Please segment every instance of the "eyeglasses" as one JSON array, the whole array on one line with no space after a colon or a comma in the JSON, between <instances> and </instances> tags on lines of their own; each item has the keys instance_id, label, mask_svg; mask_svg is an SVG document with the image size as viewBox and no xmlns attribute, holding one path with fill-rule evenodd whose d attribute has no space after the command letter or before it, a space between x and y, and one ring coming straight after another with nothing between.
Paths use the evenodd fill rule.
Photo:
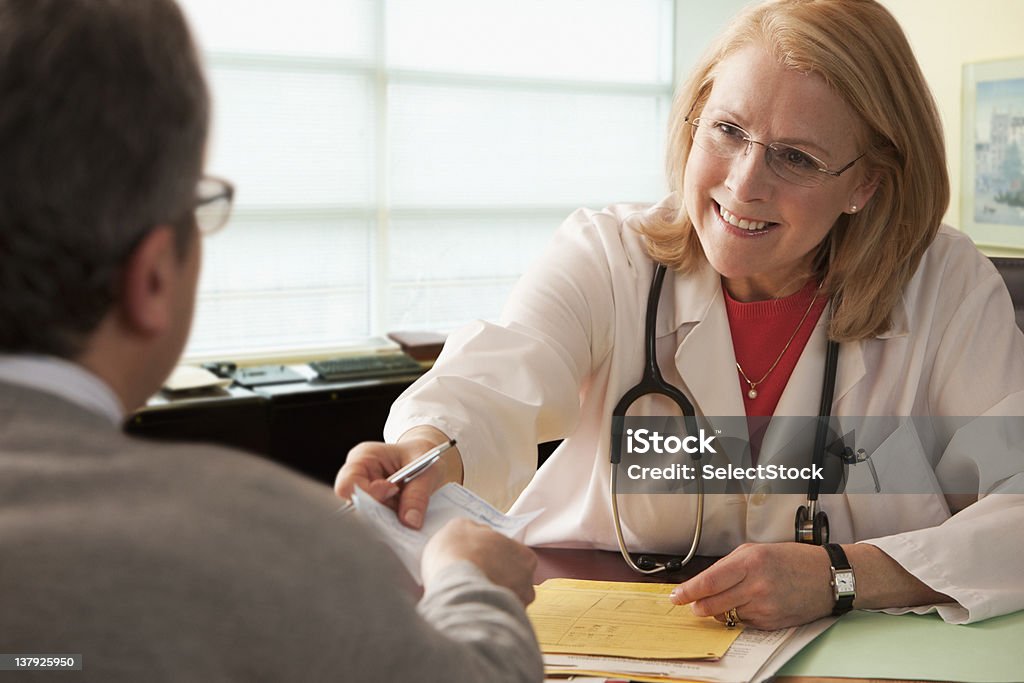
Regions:
<instances>
[{"instance_id":1,"label":"eyeglasses","mask_svg":"<svg viewBox=\"0 0 1024 683\"><path fill-rule=\"evenodd\" d=\"M214 176L203 176L197 184L194 214L196 223L201 234L208 235L215 233L225 226L230 216L234 194L234 186L228 181Z\"/></svg>"},{"instance_id":2,"label":"eyeglasses","mask_svg":"<svg viewBox=\"0 0 1024 683\"><path fill-rule=\"evenodd\" d=\"M755 140L743 129L737 125L722 121L698 117L685 120L691 127L692 140L704 151L721 158L734 158L742 154L748 154L754 144L765 147L765 163L776 175L784 180L803 187L815 187L820 185L829 177L839 177L865 155L862 154L838 170L830 170L824 162L807 152L787 144L777 142L765 143Z\"/></svg>"}]
</instances>

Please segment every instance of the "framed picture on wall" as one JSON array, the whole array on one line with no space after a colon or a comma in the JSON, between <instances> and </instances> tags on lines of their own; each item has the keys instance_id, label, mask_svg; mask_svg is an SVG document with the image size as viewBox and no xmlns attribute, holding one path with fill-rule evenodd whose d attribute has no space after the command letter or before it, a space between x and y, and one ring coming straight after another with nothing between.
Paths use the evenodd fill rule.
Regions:
<instances>
[{"instance_id":1,"label":"framed picture on wall","mask_svg":"<svg viewBox=\"0 0 1024 683\"><path fill-rule=\"evenodd\" d=\"M963 80L961 226L979 246L983 246L1024 251L1024 56L1014 59L964 65Z\"/></svg>"}]
</instances>

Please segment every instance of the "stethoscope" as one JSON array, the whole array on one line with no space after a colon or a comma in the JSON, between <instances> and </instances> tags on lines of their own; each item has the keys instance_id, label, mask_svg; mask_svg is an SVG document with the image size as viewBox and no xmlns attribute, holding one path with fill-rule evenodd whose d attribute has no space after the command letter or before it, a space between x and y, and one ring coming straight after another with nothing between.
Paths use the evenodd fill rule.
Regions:
<instances>
[{"instance_id":1,"label":"stethoscope","mask_svg":"<svg viewBox=\"0 0 1024 683\"><path fill-rule=\"evenodd\" d=\"M697 500L693 538L687 555L660 562L648 556L640 556L634 561L626 545L622 531L617 499L617 476L621 457L623 430L627 410L640 398L647 395L661 395L675 403L681 411L687 432L693 434L697 433L696 415L692 404L685 394L663 378L656 357L656 326L658 305L667 268L662 264L658 264L651 283L645 318L645 355L644 370L640 382L624 393L612 412L610 496L614 527L620 552L628 566L640 574L677 571L691 561L695 555L702 536L704 489L702 476L696 477ZM821 397L812 455L812 464L820 467L824 464L837 370L839 344L829 339L827 348ZM819 508L820 481L811 477L808 484L806 505L799 506L795 519L795 542L823 545L829 542L829 523L827 513ZM695 462L701 458L700 452L691 456Z\"/></svg>"}]
</instances>

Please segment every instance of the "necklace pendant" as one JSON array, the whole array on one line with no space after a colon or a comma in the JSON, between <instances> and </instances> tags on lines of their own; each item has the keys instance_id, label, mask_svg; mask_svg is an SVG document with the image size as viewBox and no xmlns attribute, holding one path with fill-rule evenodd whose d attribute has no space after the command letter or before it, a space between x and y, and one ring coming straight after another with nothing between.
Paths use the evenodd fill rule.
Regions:
<instances>
[{"instance_id":1,"label":"necklace pendant","mask_svg":"<svg viewBox=\"0 0 1024 683\"><path fill-rule=\"evenodd\" d=\"M752 388L747 392L747 396L752 400L757 398L758 394L757 390L753 388Z\"/></svg>"}]
</instances>

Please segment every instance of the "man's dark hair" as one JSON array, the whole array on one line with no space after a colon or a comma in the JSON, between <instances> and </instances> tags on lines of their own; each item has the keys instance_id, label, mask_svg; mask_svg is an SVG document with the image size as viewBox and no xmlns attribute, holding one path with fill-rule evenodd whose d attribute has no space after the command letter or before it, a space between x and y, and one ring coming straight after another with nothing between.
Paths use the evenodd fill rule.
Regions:
<instances>
[{"instance_id":1,"label":"man's dark hair","mask_svg":"<svg viewBox=\"0 0 1024 683\"><path fill-rule=\"evenodd\" d=\"M196 52L183 16L172 0L0 0L0 351L44 353L71 358L79 354L88 335L111 308L120 268L133 248L157 223L177 225L179 250L183 252L193 231L188 215L201 169L208 123L209 99Z\"/></svg>"}]
</instances>

